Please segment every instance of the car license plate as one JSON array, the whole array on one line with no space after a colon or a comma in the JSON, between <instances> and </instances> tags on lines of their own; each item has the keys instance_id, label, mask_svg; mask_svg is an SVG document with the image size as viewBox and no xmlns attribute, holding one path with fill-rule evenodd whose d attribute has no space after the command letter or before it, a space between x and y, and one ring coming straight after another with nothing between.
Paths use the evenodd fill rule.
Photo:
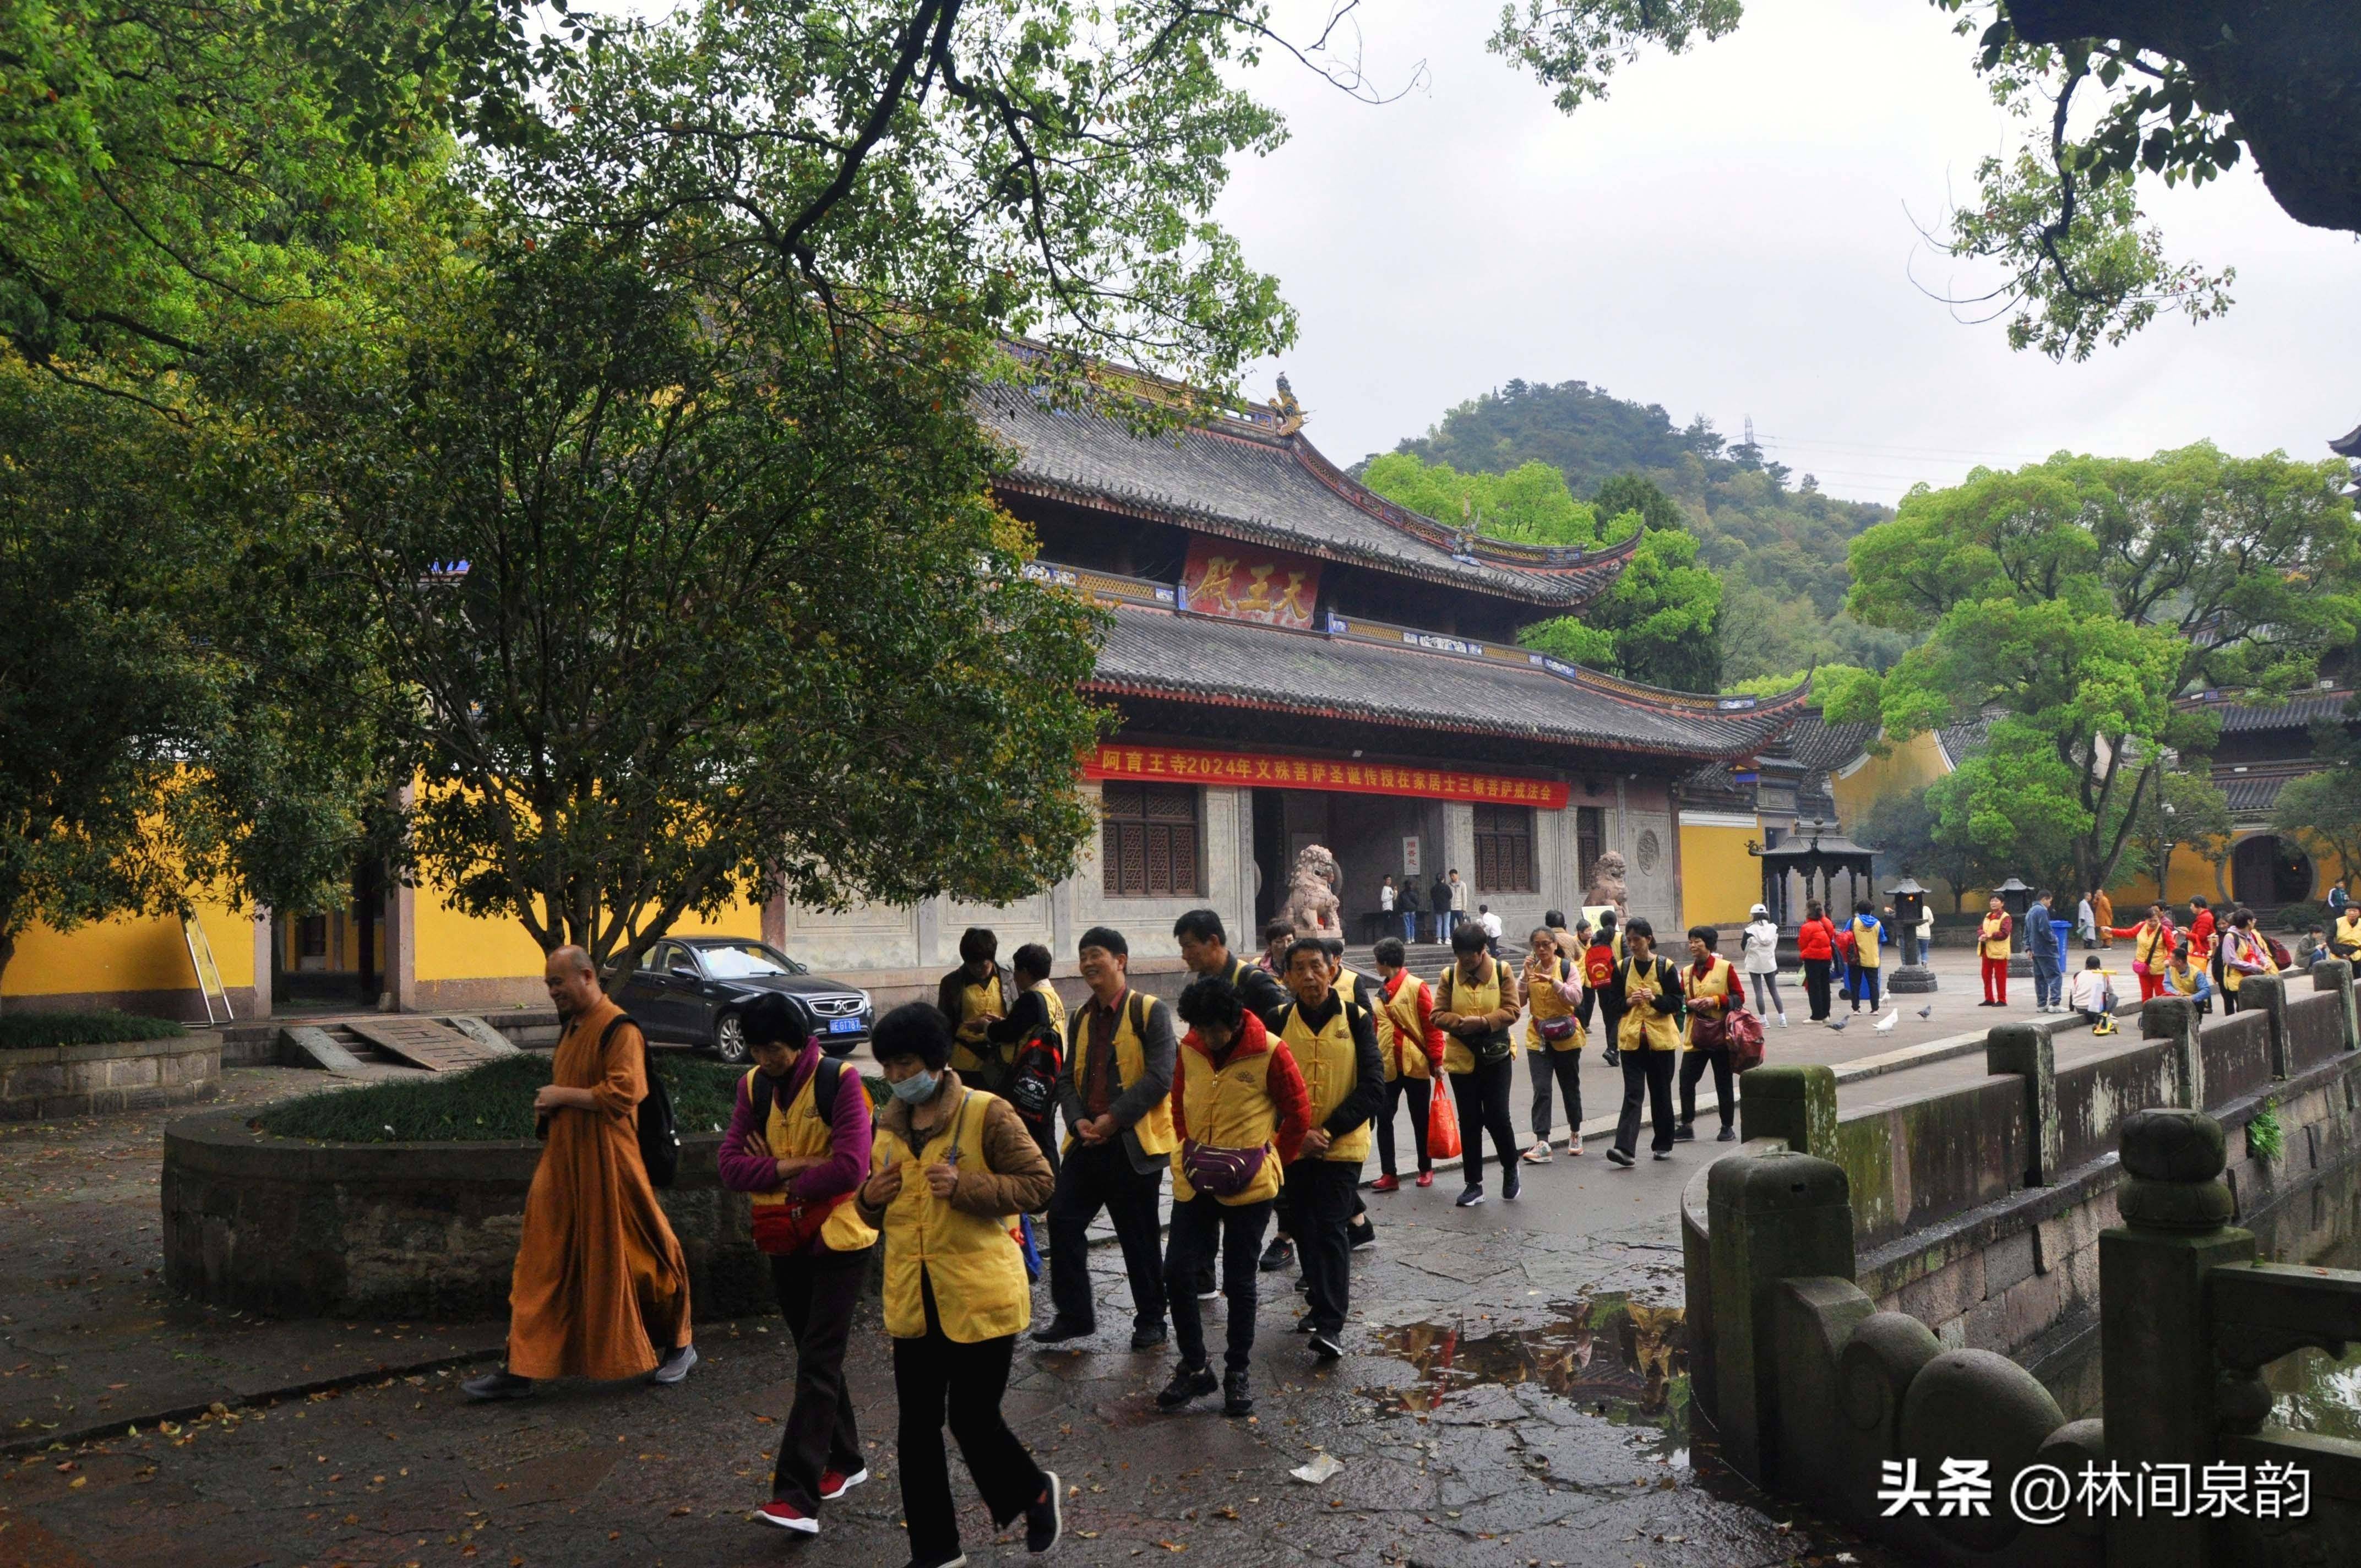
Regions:
<instances>
[{"instance_id":1,"label":"car license plate","mask_svg":"<svg viewBox=\"0 0 2361 1568\"><path fill-rule=\"evenodd\" d=\"M858 1032L862 1025L858 1016L844 1016L830 1020L829 1026L830 1032L837 1034L847 1034Z\"/></svg>"}]
</instances>

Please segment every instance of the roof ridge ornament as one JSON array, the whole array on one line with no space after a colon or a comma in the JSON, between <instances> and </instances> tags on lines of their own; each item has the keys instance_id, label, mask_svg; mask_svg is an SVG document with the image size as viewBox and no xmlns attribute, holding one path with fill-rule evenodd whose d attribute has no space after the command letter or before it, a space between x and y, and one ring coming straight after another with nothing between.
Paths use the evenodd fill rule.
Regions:
<instances>
[{"instance_id":1,"label":"roof ridge ornament","mask_svg":"<svg viewBox=\"0 0 2361 1568\"><path fill-rule=\"evenodd\" d=\"M1292 392L1288 376L1282 370L1276 378L1276 395L1269 400L1269 407L1278 417L1277 433L1282 436L1292 435L1301 430L1306 420L1306 414Z\"/></svg>"}]
</instances>

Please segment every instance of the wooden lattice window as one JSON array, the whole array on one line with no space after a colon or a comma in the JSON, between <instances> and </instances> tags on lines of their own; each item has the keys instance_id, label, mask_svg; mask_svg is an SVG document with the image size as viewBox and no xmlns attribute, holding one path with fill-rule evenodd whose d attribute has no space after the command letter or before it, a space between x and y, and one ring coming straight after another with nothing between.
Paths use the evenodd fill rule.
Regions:
<instances>
[{"instance_id":1,"label":"wooden lattice window","mask_svg":"<svg viewBox=\"0 0 2361 1568\"><path fill-rule=\"evenodd\" d=\"M1202 894L1200 841L1200 790L1193 786L1108 781L1103 787L1103 892L1109 896L1199 896Z\"/></svg>"},{"instance_id":2,"label":"wooden lattice window","mask_svg":"<svg viewBox=\"0 0 2361 1568\"><path fill-rule=\"evenodd\" d=\"M1481 805L1473 806L1476 861L1476 887L1478 893L1531 893L1536 890L1532 842L1533 811L1530 806Z\"/></svg>"}]
</instances>

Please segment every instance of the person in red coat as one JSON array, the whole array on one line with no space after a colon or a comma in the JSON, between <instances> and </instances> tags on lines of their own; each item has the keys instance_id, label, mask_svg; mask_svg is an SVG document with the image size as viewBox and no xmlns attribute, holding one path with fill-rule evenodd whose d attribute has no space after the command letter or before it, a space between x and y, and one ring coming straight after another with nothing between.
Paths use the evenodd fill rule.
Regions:
<instances>
[{"instance_id":1,"label":"person in red coat","mask_svg":"<svg viewBox=\"0 0 2361 1568\"><path fill-rule=\"evenodd\" d=\"M1813 1021L1827 1022L1830 1012L1830 976L1835 955L1836 927L1818 901L1807 903L1805 920L1798 930L1798 946Z\"/></svg>"}]
</instances>

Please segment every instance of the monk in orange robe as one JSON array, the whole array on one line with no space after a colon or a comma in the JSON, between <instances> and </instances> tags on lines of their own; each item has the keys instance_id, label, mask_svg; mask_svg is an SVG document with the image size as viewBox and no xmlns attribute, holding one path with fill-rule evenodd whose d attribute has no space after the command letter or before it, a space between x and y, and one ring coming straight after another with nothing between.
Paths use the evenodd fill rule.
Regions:
<instances>
[{"instance_id":1,"label":"monk in orange robe","mask_svg":"<svg viewBox=\"0 0 2361 1568\"><path fill-rule=\"evenodd\" d=\"M463 1385L478 1399L528 1396L534 1379L572 1376L611 1380L650 1374L659 1383L678 1383L697 1359L690 1337L689 1288L683 1253L653 1190L637 1146L636 1108L648 1091L642 1032L630 1022L608 1031L622 1010L604 994L592 962L581 948L568 946L549 954L544 981L566 1025L555 1054L552 1083L539 1090L534 1105L546 1139L526 1201L512 1284L507 1368Z\"/></svg>"}]
</instances>

